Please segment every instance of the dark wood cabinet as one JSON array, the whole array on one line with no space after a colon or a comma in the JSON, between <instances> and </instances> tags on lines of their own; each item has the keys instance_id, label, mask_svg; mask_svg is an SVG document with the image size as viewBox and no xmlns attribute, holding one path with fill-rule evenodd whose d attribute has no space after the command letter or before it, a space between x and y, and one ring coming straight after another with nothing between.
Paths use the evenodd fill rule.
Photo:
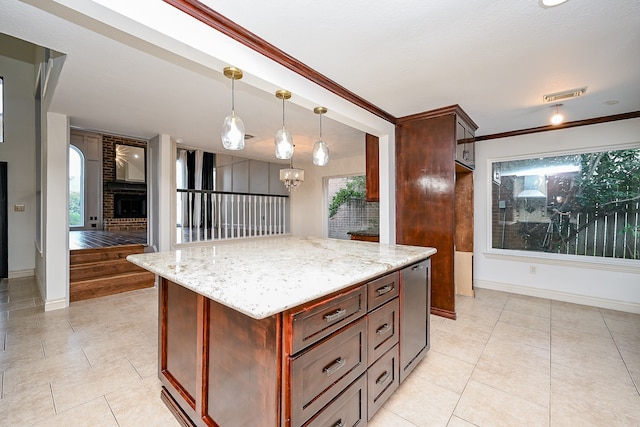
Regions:
<instances>
[{"instance_id":1,"label":"dark wood cabinet","mask_svg":"<svg viewBox=\"0 0 640 427\"><path fill-rule=\"evenodd\" d=\"M464 234L466 239L473 239L473 199L472 170L468 160L466 165L456 159L459 144L463 150L459 153L462 159L465 143L458 144L460 125L464 135L471 135L478 127L458 105L456 105L398 119L396 130L396 243L413 245L435 247L439 252L431 258L431 313L455 319L455 270L456 234ZM474 159L473 143L467 142L468 159ZM456 210L465 211L464 217L459 215L456 223ZM465 176L463 187L458 182L460 176Z\"/></svg>"},{"instance_id":2,"label":"dark wood cabinet","mask_svg":"<svg viewBox=\"0 0 640 427\"><path fill-rule=\"evenodd\" d=\"M369 202L375 202L379 201L379 138L370 134L366 134L365 139L366 171L366 192L365 199Z\"/></svg>"},{"instance_id":3,"label":"dark wood cabinet","mask_svg":"<svg viewBox=\"0 0 640 427\"><path fill-rule=\"evenodd\" d=\"M348 426L365 425L398 387L401 379L416 365L428 348L428 259L419 263L260 320L252 318L165 279L160 281L159 304L159 377L163 387L161 398L184 426L263 426L267 427ZM400 368L410 365L403 373Z\"/></svg>"}]
</instances>

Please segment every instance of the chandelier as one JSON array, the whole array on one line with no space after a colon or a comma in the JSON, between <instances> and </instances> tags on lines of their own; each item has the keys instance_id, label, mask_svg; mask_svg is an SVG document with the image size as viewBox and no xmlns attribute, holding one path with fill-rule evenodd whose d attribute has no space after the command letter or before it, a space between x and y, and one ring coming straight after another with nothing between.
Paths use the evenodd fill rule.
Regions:
<instances>
[{"instance_id":1,"label":"chandelier","mask_svg":"<svg viewBox=\"0 0 640 427\"><path fill-rule=\"evenodd\" d=\"M299 168L294 168L292 160L293 154L290 160L290 164L289 168L281 169L280 172L280 179L290 193L292 189L295 190L304 180L304 170Z\"/></svg>"}]
</instances>

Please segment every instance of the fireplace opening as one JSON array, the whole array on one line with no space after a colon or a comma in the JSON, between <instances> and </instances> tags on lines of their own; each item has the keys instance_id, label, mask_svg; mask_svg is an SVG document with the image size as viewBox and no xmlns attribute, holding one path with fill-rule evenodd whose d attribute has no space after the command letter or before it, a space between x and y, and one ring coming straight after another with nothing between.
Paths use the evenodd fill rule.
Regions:
<instances>
[{"instance_id":1,"label":"fireplace opening","mask_svg":"<svg viewBox=\"0 0 640 427\"><path fill-rule=\"evenodd\" d=\"M114 193L114 218L146 218L147 214L146 209L146 194L134 194Z\"/></svg>"}]
</instances>

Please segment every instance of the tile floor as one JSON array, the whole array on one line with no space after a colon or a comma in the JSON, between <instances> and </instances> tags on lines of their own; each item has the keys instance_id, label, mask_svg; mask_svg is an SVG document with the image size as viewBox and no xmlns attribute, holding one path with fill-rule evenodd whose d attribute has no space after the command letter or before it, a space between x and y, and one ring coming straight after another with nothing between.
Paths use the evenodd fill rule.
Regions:
<instances>
[{"instance_id":1,"label":"tile floor","mask_svg":"<svg viewBox=\"0 0 640 427\"><path fill-rule=\"evenodd\" d=\"M451 426L640 426L640 315L479 289L475 299L458 297L458 321L432 317L432 346L426 357L368 425L375 427ZM0 426L179 426L159 398L160 384L156 377L157 354L156 339L157 315L155 289L150 289L74 303L67 309L44 313L34 280L27 278L0 281Z\"/></svg>"}]
</instances>

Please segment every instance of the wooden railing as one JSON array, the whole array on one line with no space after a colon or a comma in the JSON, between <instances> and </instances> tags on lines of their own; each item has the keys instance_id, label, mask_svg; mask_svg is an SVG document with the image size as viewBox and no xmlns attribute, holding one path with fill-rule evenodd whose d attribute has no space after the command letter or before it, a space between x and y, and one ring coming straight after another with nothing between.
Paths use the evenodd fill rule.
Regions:
<instances>
[{"instance_id":1,"label":"wooden railing","mask_svg":"<svg viewBox=\"0 0 640 427\"><path fill-rule=\"evenodd\" d=\"M244 238L269 235L283 234L289 232L289 196L214 191L206 190L177 189L177 243L205 242L225 239Z\"/></svg>"}]
</instances>

